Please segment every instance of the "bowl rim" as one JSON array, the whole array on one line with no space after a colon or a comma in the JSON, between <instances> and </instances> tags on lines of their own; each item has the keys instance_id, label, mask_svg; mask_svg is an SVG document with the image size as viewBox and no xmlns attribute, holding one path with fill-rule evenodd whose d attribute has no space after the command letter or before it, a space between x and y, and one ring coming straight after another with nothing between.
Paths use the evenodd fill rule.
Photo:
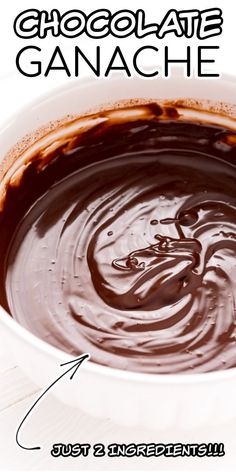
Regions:
<instances>
[{"instance_id":1,"label":"bowl rim","mask_svg":"<svg viewBox=\"0 0 236 472\"><path fill-rule=\"evenodd\" d=\"M157 374L155 374L124 370L102 365L94 362L89 359L84 365L83 370L89 373L118 380L144 384L161 385L188 385L222 381L236 377L236 367L228 369L210 372L196 373ZM20 324L0 305L0 325L2 324L20 340L35 348L59 363L72 360L79 356L72 355L54 346L38 337ZM9 118L1 125L0 134L0 138L15 123L19 120L26 111L52 98L54 99L62 93L70 90L79 89L89 85L96 85L98 78L87 76L82 78L73 80L69 83L62 84L30 101L25 105L21 107ZM236 84L236 75L222 73L219 80ZM183 79L180 67L172 67L172 79ZM127 80L121 73L115 73L109 79L109 81L122 80ZM135 79L142 80L146 80L133 77L128 80ZM193 77L187 80L197 80ZM216 79L206 79L210 82ZM166 80L160 76L159 80ZM148 80L158 80L156 78ZM145 68L150 69L150 67Z\"/></svg>"}]
</instances>

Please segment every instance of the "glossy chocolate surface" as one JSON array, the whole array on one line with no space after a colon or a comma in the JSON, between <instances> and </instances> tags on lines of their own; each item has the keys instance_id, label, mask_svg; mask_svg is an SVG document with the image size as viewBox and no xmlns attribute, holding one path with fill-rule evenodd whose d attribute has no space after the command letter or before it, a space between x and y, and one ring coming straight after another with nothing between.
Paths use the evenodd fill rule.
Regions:
<instances>
[{"instance_id":1,"label":"glossy chocolate surface","mask_svg":"<svg viewBox=\"0 0 236 472\"><path fill-rule=\"evenodd\" d=\"M204 372L230 368L236 365L236 133L220 126L199 122L180 120L174 108L167 109L165 119L159 119L163 111L157 104L146 105L148 116L120 122L104 122L74 138L72 146L61 145L53 151L47 165L39 169L40 151L36 155L26 170L19 186L9 189L0 222L1 246L1 284L0 301L17 321L42 339L72 354L89 352L93 362L121 369L150 373Z\"/></svg>"}]
</instances>

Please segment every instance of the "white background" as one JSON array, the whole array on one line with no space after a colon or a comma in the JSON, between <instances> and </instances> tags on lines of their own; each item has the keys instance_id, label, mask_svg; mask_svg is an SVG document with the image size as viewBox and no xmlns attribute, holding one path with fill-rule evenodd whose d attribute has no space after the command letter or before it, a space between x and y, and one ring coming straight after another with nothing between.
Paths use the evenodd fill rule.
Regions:
<instances>
[{"instance_id":1,"label":"white background","mask_svg":"<svg viewBox=\"0 0 236 472\"><path fill-rule=\"evenodd\" d=\"M4 2L0 16L0 75L1 83L0 94L1 112L0 121L4 120L10 114L37 96L64 82L73 80L73 46L78 45L88 56L92 61L95 57L95 47L99 44L102 48L102 71L108 63L115 46L120 45L127 61L131 64L132 56L137 49L147 43L162 48L163 42L169 46L171 54L175 57L184 58L186 54L186 45L191 45L193 52L193 63L196 44L200 44L195 38L188 40L170 35L163 41L158 40L152 35L142 39L137 39L132 36L120 40L113 37L107 37L98 41L88 38L84 35L76 39L53 38L50 34L45 40L35 38L27 40L21 39L15 35L12 27L14 19L20 11L30 8L47 9L56 8L63 12L70 9L79 8L87 13L99 8L109 8L114 11L124 8L136 10L140 8L145 9L147 22L160 21L169 8L188 9L194 8L201 9L216 7L223 9L224 18L223 35L201 42L202 45L219 45L221 50L212 52L217 64L211 66L213 71L236 74L236 61L234 57L236 38L235 18L236 7L233 1L225 0L167 0L163 1L153 0L118 0L88 0L84 1L76 0L20 0L16 1L10 0ZM69 79L63 71L54 71L46 78L42 76L28 79L16 71L15 58L19 50L30 44L38 46L42 49L41 53L35 52L34 56L26 55L33 60L41 60L44 72L56 45L60 45L72 74ZM155 57L151 52L147 57L142 59L143 64L161 60L161 53ZM82 67L82 74L89 74L88 67Z\"/></svg>"},{"instance_id":2,"label":"white background","mask_svg":"<svg viewBox=\"0 0 236 472\"><path fill-rule=\"evenodd\" d=\"M20 450L15 444L14 435L19 422L36 397L37 388L26 378L10 355L11 345L8 352L0 352L0 470L76 470L80 469L119 470L129 469L136 470L236 470L236 421L215 427L185 432L181 431L156 432L125 428L115 425L107 417L102 421L91 418L82 413L63 406L49 395L40 409L31 420L30 427L24 431L26 442L32 439L39 442L43 447L42 451L29 452ZM217 63L211 67L214 71L236 75L236 62L235 57L236 35L235 19L236 15L236 6L234 2L220 0L216 1L204 0L170 0L160 1L148 0L144 2L139 0L100 1L58 0L23 0L13 1L9 0L1 4L0 23L0 125L16 111L31 100L63 83L78 79L68 78L64 72L53 72L49 77L27 78L23 76L16 70L15 59L17 52L26 45L33 44L42 48L40 55L44 71L56 44L60 45L70 66L73 64L73 47L77 44L92 60L96 45L102 46L102 63L104 68L108 63L115 45L120 45L129 63L134 52L144 44L160 45L151 36L141 40L131 37L121 40L114 38L106 38L97 42L82 36L76 40L52 38L41 40L32 39L28 41L16 38L12 26L15 16L21 11L29 8L48 9L57 8L63 12L75 8L88 12L98 8L109 8L114 11L124 8L135 10L139 8L145 9L148 22L160 21L169 8L183 9L219 7L223 9L224 23L222 36L205 41L205 45L220 45L220 51L214 54ZM50 457L50 446L56 441L73 442L127 442L225 442L226 456L222 459L162 459L89 459L67 459L57 460ZM187 43L196 48L196 40L178 39L171 37L165 40L176 58L183 56ZM152 59L149 55L144 64L150 63ZM83 75L90 72L84 68Z\"/></svg>"}]
</instances>

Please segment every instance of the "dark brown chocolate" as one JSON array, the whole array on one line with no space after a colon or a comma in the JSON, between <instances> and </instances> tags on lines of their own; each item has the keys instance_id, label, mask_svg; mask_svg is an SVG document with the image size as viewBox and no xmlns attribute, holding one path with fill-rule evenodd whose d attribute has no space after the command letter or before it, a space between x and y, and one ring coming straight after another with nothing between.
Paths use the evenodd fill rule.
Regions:
<instances>
[{"instance_id":1,"label":"dark brown chocolate","mask_svg":"<svg viewBox=\"0 0 236 472\"><path fill-rule=\"evenodd\" d=\"M0 223L1 247L0 275L1 279L0 302L18 322L44 340L72 354L90 353L93 362L126 370L150 373L204 372L231 368L236 365L236 133L220 126L198 122L179 120L177 112L173 109L165 110L167 117L160 119L163 110L156 104L146 105L148 118L142 117L117 123L105 122L75 138L70 148L61 145L39 172L40 153L35 154L33 161L26 169L20 185L8 189L6 200Z\"/></svg>"}]
</instances>

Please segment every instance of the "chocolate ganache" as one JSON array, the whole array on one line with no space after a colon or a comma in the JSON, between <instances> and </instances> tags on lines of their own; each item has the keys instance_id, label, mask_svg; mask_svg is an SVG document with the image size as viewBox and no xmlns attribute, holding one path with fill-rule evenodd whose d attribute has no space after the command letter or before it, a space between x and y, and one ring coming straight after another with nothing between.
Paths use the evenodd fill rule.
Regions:
<instances>
[{"instance_id":1,"label":"chocolate ganache","mask_svg":"<svg viewBox=\"0 0 236 472\"><path fill-rule=\"evenodd\" d=\"M17 321L39 337L72 354L89 352L93 362L126 370L150 373L205 372L236 367L236 133L231 129L213 123L183 119L173 107L160 107L157 103L135 106L135 114L128 110L126 119L112 119L112 112L104 111L90 117L95 124L79 133L70 134L70 138L56 141L47 151L38 149L25 167L17 185L7 185L1 213L0 228L1 239L0 270L1 281L0 302Z\"/></svg>"}]
</instances>

